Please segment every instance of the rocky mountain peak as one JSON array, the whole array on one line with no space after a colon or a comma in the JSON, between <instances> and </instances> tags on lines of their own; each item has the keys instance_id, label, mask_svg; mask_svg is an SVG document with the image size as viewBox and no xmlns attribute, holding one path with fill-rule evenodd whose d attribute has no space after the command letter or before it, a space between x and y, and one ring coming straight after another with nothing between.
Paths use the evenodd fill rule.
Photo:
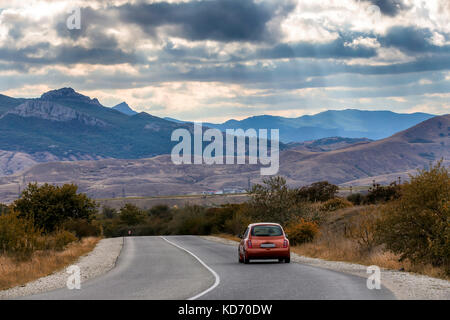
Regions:
<instances>
[{"instance_id":1,"label":"rocky mountain peak","mask_svg":"<svg viewBox=\"0 0 450 320\"><path fill-rule=\"evenodd\" d=\"M89 97L81 94L77 92L72 88L68 87L58 89L49 91L41 95L41 99L44 100L54 100L63 99L78 100L81 102L89 103L101 106L97 98L92 99Z\"/></svg>"},{"instance_id":2,"label":"rocky mountain peak","mask_svg":"<svg viewBox=\"0 0 450 320\"><path fill-rule=\"evenodd\" d=\"M132 115L137 114L137 112L130 108L128 104L125 102L121 102L121 103L113 107L112 108L120 112L128 115Z\"/></svg>"}]
</instances>

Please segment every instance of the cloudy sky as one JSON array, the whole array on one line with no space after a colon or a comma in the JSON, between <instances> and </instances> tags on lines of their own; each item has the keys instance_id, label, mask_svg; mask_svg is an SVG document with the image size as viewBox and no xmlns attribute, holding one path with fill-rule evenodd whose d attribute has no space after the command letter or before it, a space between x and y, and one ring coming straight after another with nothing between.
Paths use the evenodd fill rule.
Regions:
<instances>
[{"instance_id":1,"label":"cloudy sky","mask_svg":"<svg viewBox=\"0 0 450 320\"><path fill-rule=\"evenodd\" d=\"M47 90L69 86L82 93L99 99L102 104L110 107L124 100L137 111L145 111L155 115L200 121L222 121L230 118L241 119L251 115L269 114L293 117L333 109L356 108L370 110L392 110L398 112L426 112L438 114L450 113L450 0L260 0L114 1L0 0L0 93L17 97L36 97ZM67 20L75 8L80 8L81 29L68 29Z\"/></svg>"}]
</instances>

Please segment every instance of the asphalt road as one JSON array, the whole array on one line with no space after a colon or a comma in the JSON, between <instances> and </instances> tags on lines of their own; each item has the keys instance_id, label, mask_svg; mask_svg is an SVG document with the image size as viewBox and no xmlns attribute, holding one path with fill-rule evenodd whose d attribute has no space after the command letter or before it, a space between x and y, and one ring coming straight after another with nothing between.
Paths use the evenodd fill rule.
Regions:
<instances>
[{"instance_id":1,"label":"asphalt road","mask_svg":"<svg viewBox=\"0 0 450 320\"><path fill-rule=\"evenodd\" d=\"M237 247L212 242L195 236L169 236L164 238L158 237L133 237L127 238L115 268L105 275L83 283L80 290L61 289L42 294L26 297L24 299L191 299L227 299L232 300L251 299L394 299L394 295L385 288L378 290L369 290L366 286L366 279L342 273L296 263L257 262L246 265L237 263Z\"/></svg>"}]
</instances>

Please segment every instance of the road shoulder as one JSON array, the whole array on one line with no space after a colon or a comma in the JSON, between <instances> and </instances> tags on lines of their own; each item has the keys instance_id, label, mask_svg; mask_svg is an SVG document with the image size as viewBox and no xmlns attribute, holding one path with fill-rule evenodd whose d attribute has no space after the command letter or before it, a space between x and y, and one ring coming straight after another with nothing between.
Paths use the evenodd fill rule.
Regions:
<instances>
[{"instance_id":1,"label":"road shoulder","mask_svg":"<svg viewBox=\"0 0 450 320\"><path fill-rule=\"evenodd\" d=\"M107 239L102 239L90 253L79 258L79 260L73 264L80 267L81 275L81 283L104 274L113 268L120 253L123 245L123 238L109 238ZM0 299L10 299L47 292L53 290L66 287L66 285L69 274L66 273L66 269L63 269L47 276L28 283L22 286L18 286L7 290L0 291Z\"/></svg>"}]
</instances>

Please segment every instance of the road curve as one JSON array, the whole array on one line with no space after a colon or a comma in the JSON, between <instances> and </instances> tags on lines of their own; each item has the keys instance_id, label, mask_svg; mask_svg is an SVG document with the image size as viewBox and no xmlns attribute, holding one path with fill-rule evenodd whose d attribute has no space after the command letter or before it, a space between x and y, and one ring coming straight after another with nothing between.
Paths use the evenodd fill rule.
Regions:
<instances>
[{"instance_id":1,"label":"road curve","mask_svg":"<svg viewBox=\"0 0 450 320\"><path fill-rule=\"evenodd\" d=\"M237 263L237 247L206 240L195 236L166 236L167 241L160 237L133 237L127 238L115 268L105 275L82 284L81 290L62 289L24 298L29 299L187 299L191 298L239 300L252 299L361 299L395 299L394 295L386 288L370 290L366 286L366 279L356 276L296 263L285 264L261 262L246 265Z\"/></svg>"}]
</instances>

